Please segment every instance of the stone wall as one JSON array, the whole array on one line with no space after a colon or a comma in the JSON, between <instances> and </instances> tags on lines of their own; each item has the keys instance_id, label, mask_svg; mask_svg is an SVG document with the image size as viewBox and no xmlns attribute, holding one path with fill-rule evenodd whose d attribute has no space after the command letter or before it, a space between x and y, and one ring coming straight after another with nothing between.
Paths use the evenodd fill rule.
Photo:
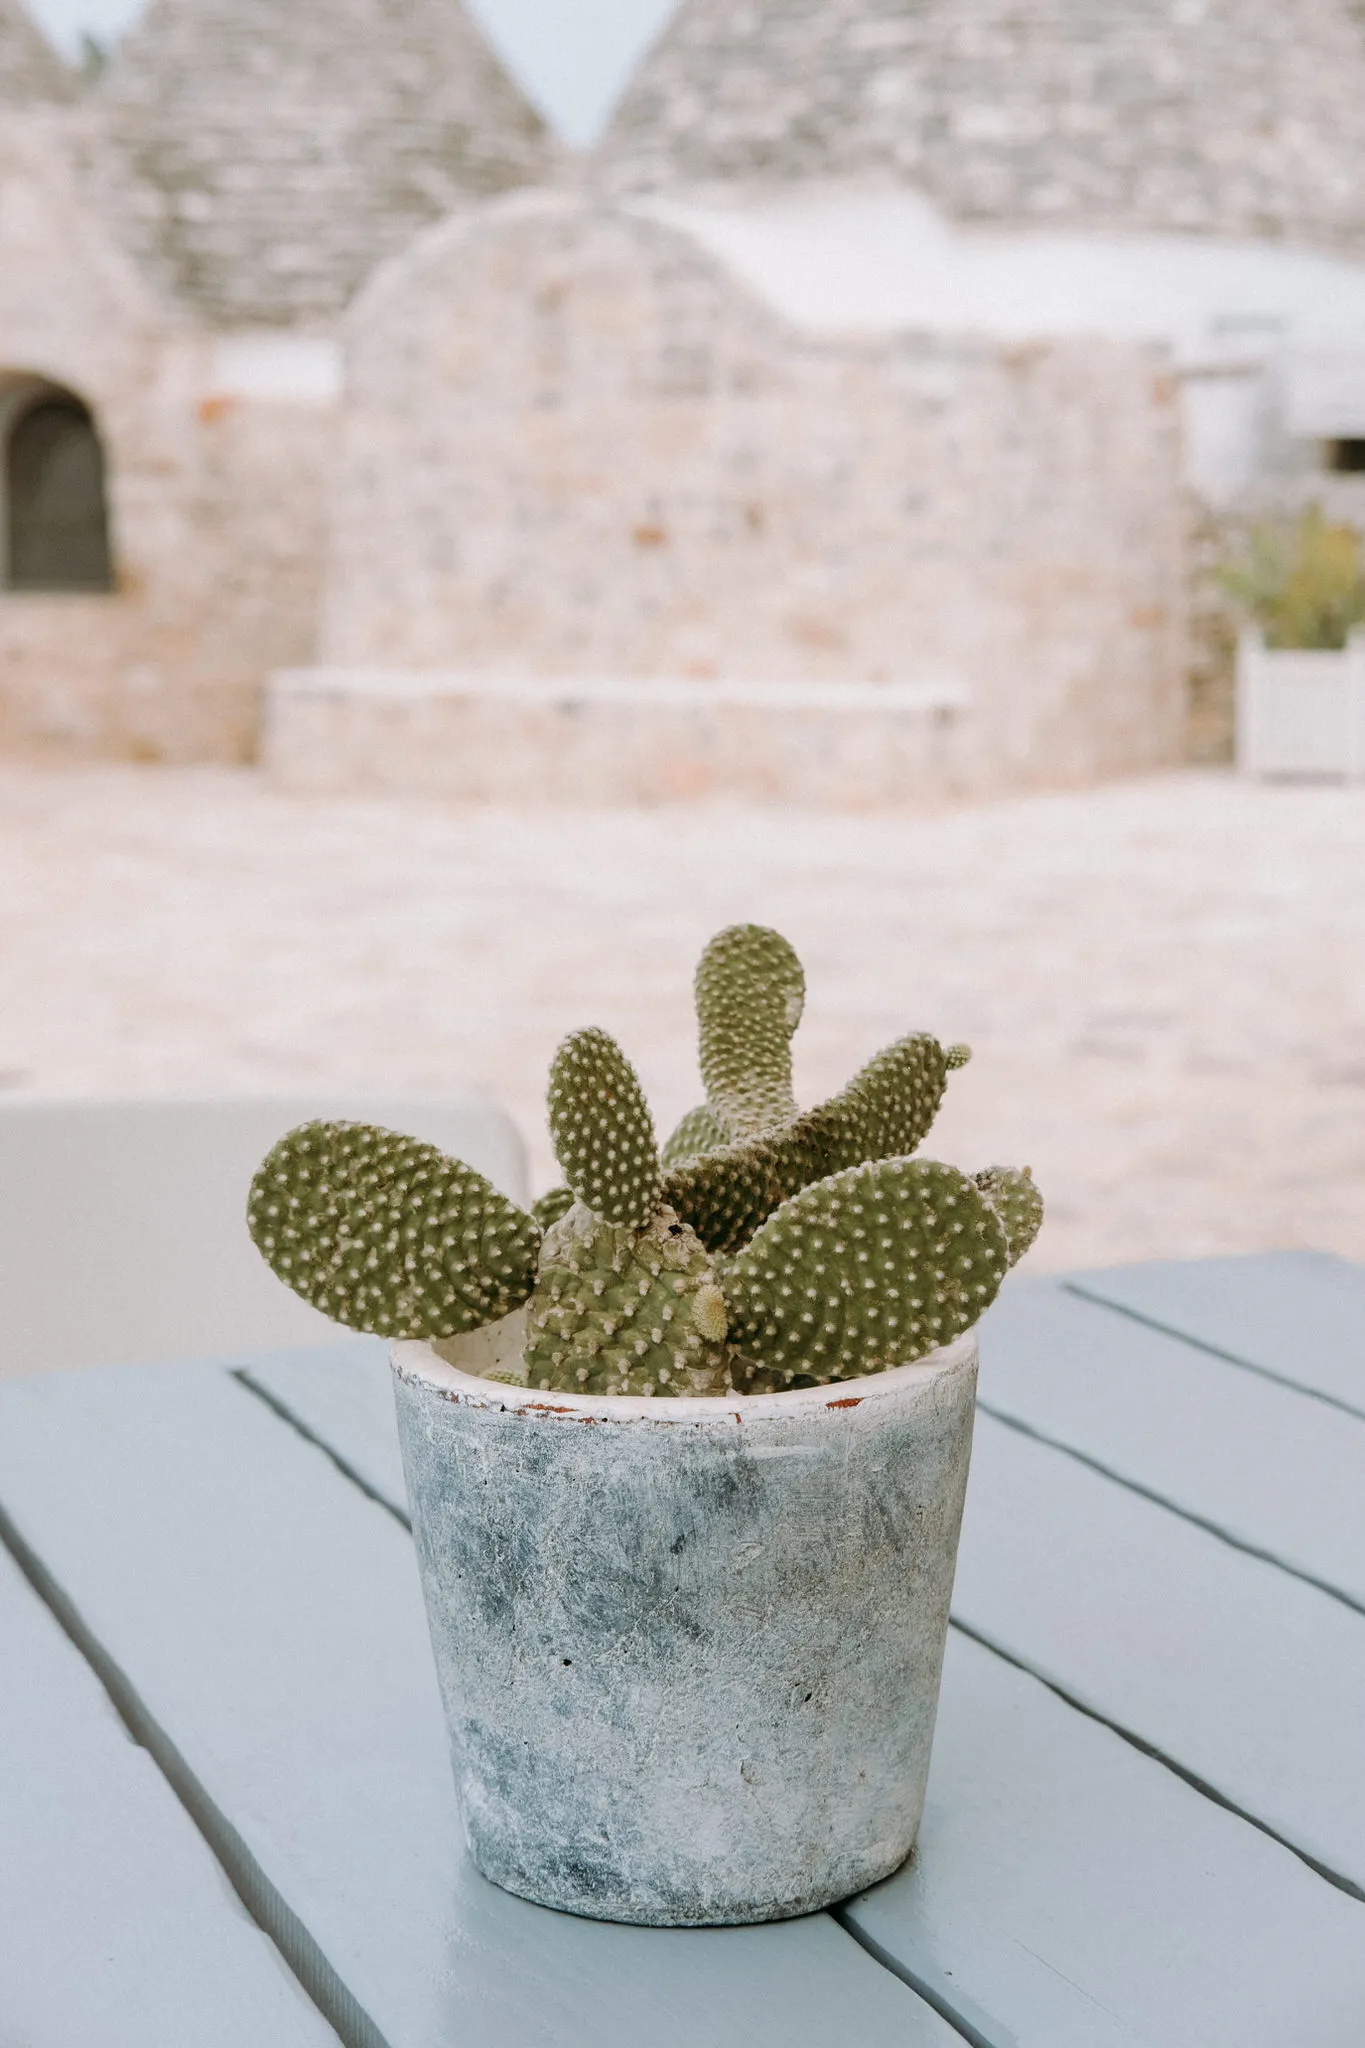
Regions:
<instances>
[{"instance_id":1,"label":"stone wall","mask_svg":"<svg viewBox=\"0 0 1365 2048\"><path fill-rule=\"evenodd\" d=\"M773 184L834 177L880 178L912 184L960 219L1144 226L1365 249L1365 201L1357 168L1365 145L1365 23L1341 0L1009 0L686 0L626 93L598 154L597 175L614 193L755 180Z\"/></svg>"},{"instance_id":2,"label":"stone wall","mask_svg":"<svg viewBox=\"0 0 1365 2048\"><path fill-rule=\"evenodd\" d=\"M110 243L73 178L70 125L82 115L8 116L0 143L0 381L37 377L73 390L92 410L105 447L117 586L109 597L0 592L0 741L7 745L173 759L245 759L255 747L260 686L269 668L307 658L313 643L321 552L322 480L334 427L325 408L244 401L215 391L213 338L165 311Z\"/></svg>"},{"instance_id":3,"label":"stone wall","mask_svg":"<svg viewBox=\"0 0 1365 2048\"><path fill-rule=\"evenodd\" d=\"M972 700L969 777L979 787L1078 780L1175 758L1182 734L1182 558L1176 393L1154 350L1093 342L1011 349L902 336L848 344L816 342L782 325L682 234L640 219L544 195L514 199L431 231L377 278L349 316L346 408L324 603L320 660L335 667L797 682L874 682L964 688Z\"/></svg>"}]
</instances>

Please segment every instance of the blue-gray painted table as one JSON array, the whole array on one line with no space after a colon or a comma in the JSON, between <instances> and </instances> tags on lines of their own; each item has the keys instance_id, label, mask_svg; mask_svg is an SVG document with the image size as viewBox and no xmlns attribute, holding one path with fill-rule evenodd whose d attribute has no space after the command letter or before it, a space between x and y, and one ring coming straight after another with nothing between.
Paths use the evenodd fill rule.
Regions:
<instances>
[{"instance_id":1,"label":"blue-gray painted table","mask_svg":"<svg viewBox=\"0 0 1365 2048\"><path fill-rule=\"evenodd\" d=\"M922 2048L1361 2048L1365 2041L1365 1269L1306 1253L1016 1281L986 1322L978 1428L927 1814L912 1864L836 1913L757 1929L672 1933L573 1921L501 1894L463 1856L406 1515L382 1345L351 1338L319 1352L50 1375L0 1386L0 2048L280 2048L342 2040L377 2048Z\"/></svg>"}]
</instances>

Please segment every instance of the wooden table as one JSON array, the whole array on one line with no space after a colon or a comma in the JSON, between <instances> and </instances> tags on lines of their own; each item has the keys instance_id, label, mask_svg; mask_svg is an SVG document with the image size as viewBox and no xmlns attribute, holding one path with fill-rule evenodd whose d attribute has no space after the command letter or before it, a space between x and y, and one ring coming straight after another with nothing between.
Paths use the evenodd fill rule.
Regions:
<instances>
[{"instance_id":1,"label":"wooden table","mask_svg":"<svg viewBox=\"0 0 1365 2048\"><path fill-rule=\"evenodd\" d=\"M928 1806L917 1856L898 1876L834 1914L754 1929L673 1933L596 1924L545 1912L487 1886L464 1858L405 1512L382 1345L350 1339L317 1353L51 1375L0 1386L0 1669L0 2042L9 2048L289 2048L341 2039L376 2048L945 2048L960 2041L1009 2048L1360 2048L1365 2041L1365 1267L1290 1254L1016 1282L991 1314L984 1338L980 1414Z\"/></svg>"}]
</instances>

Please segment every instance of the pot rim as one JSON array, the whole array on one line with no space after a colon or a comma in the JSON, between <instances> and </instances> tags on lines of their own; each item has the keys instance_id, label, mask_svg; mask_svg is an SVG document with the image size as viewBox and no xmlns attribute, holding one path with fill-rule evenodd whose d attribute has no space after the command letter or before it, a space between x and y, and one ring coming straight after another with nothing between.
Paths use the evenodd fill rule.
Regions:
<instances>
[{"instance_id":1,"label":"pot rim","mask_svg":"<svg viewBox=\"0 0 1365 2048\"><path fill-rule=\"evenodd\" d=\"M869 1403L879 1405L912 1388L918 1391L977 1362L979 1323L948 1344L911 1363L882 1370L859 1379L759 1395L695 1396L584 1394L524 1387L480 1377L446 1362L423 1340L398 1340L390 1345L390 1363L395 1376L410 1384L422 1384L446 1399L471 1408L494 1408L541 1418L562 1417L595 1421L647 1421L677 1426L722 1421L801 1420L829 1411L846 1414Z\"/></svg>"}]
</instances>

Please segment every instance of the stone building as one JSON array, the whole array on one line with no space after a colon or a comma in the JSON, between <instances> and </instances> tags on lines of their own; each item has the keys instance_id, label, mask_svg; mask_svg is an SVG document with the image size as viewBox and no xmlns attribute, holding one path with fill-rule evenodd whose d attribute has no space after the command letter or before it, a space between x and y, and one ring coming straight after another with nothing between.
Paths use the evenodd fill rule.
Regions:
<instances>
[{"instance_id":1,"label":"stone building","mask_svg":"<svg viewBox=\"0 0 1365 2048\"><path fill-rule=\"evenodd\" d=\"M1176 387L1153 350L1124 342L1005 347L877 325L852 338L782 314L709 246L707 235L576 195L519 195L432 228L367 287L347 320L347 391L317 666L276 688L269 756L296 784L396 780L467 794L670 796L707 788L850 803L1098 776L1170 757L1180 744L1180 547Z\"/></svg>"},{"instance_id":2,"label":"stone building","mask_svg":"<svg viewBox=\"0 0 1365 2048\"><path fill-rule=\"evenodd\" d=\"M715 224L729 253L767 271L791 311L827 306L833 285L849 319L888 318L1017 342L1058 336L1143 339L1165 348L1179 384L1183 434L1192 749L1216 756L1230 740L1231 626L1208 569L1242 542L1247 521L1314 501L1365 529L1365 189L1358 174L1365 138L1365 16L1349 0L929 0L688 0L634 80L599 155L599 180L617 199L679 201Z\"/></svg>"},{"instance_id":3,"label":"stone building","mask_svg":"<svg viewBox=\"0 0 1365 2048\"><path fill-rule=\"evenodd\" d=\"M1176 759L1183 745L1194 560L1255 509L1318 494L1365 519L1365 203L1355 174L1365 127L1365 25L1341 0L847 0L683 0L588 163L568 162L454 0L155 0L96 90L81 96L13 0L0 0L0 738L158 757L246 758L264 741L276 773L313 785L382 778L474 793L667 795L710 787L851 801L1082 778Z\"/></svg>"},{"instance_id":4,"label":"stone building","mask_svg":"<svg viewBox=\"0 0 1365 2048\"><path fill-rule=\"evenodd\" d=\"M265 0L155 0L93 93L81 97L16 0L0 0L0 736L6 743L157 758L249 758L257 749L262 688L272 669L312 657L323 563L326 478L340 391L339 317L358 283L426 223L509 186L554 175L556 153L540 122L458 7L445 0L315 0L296 10Z\"/></svg>"}]
</instances>

